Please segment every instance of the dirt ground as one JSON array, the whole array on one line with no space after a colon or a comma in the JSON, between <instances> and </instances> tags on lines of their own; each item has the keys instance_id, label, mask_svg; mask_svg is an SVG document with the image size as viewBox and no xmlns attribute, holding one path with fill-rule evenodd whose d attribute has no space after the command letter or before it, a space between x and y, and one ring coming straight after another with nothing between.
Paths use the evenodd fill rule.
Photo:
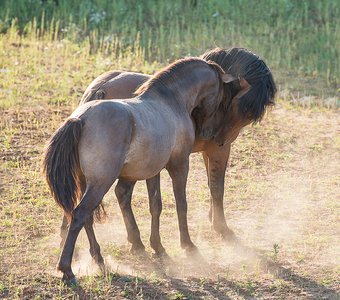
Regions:
<instances>
[{"instance_id":1,"label":"dirt ground","mask_svg":"<svg viewBox=\"0 0 340 300\"><path fill-rule=\"evenodd\" d=\"M153 257L148 242L150 223L147 195L144 182L138 183L135 189L133 203L137 221L146 247L147 255L137 257L130 254L123 221L112 189L105 197L108 215L105 223L96 225L96 233L104 255L108 272L106 276L102 276L88 254L88 244L84 233L79 238L73 268L80 279L80 286L72 289L64 286L60 280L61 275L55 269L59 252L59 228L62 214L50 197L40 173L40 158L44 143L58 125L68 114L68 109L40 107L2 111L1 126L1 140L0 275L0 298L43 299L47 298L130 299L338 299L340 290L340 274L339 171L339 113L333 109L295 107L284 101L279 102L268 114L261 124L246 128L233 145L225 186L225 212L228 224L237 234L239 242L235 244L226 244L213 231L208 220L209 194L203 161L200 154L192 154L188 186L189 227L192 238L201 251L202 257L188 258L180 248L177 221L170 180L166 172L162 172L163 212L161 218L161 231L162 241L171 259L162 261Z\"/></svg>"}]
</instances>

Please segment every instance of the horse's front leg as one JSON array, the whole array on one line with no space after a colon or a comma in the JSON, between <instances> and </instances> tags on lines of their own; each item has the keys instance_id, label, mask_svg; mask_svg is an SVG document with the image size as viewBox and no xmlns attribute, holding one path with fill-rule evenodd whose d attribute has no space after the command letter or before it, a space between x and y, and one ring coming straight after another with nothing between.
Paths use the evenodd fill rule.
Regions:
<instances>
[{"instance_id":1,"label":"horse's front leg","mask_svg":"<svg viewBox=\"0 0 340 300\"><path fill-rule=\"evenodd\" d=\"M132 244L130 251L133 253L142 252L146 249L142 242L140 236L140 232L137 225L131 206L131 202L133 189L135 185L136 181L127 181L120 178L115 189L115 193L118 200L119 204L123 217L127 232L127 237L128 241Z\"/></svg>"},{"instance_id":2,"label":"horse's front leg","mask_svg":"<svg viewBox=\"0 0 340 300\"><path fill-rule=\"evenodd\" d=\"M176 202L176 207L178 218L180 234L180 239L181 247L189 252L197 250L197 248L191 240L188 229L187 218L187 209L186 190L186 186L189 168L189 159L188 157L184 159L174 159L170 160L167 166L167 169L172 180L174 194Z\"/></svg>"},{"instance_id":3,"label":"horse's front leg","mask_svg":"<svg viewBox=\"0 0 340 300\"><path fill-rule=\"evenodd\" d=\"M160 187L160 174L146 180L148 192L149 200L149 207L152 218L151 221L151 226L150 245L154 250L156 254L160 256L165 254L165 250L161 243L161 240L159 231L160 221L160 217L162 209L162 203Z\"/></svg>"},{"instance_id":4,"label":"horse's front leg","mask_svg":"<svg viewBox=\"0 0 340 300\"><path fill-rule=\"evenodd\" d=\"M229 158L230 152L230 144L227 144L222 147L214 144L210 144L205 150L203 154L208 177L208 181L210 192L210 206L209 217L211 220L214 228L217 233L221 234L223 239L230 240L234 238L234 233L227 225L224 213L223 199L224 195L224 189L225 175L227 164Z\"/></svg>"}]
</instances>

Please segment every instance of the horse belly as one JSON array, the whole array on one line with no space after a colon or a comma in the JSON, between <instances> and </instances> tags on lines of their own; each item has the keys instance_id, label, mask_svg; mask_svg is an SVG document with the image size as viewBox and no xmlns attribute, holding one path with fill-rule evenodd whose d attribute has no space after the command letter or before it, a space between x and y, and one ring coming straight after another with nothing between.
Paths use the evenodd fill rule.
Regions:
<instances>
[{"instance_id":1,"label":"horse belly","mask_svg":"<svg viewBox=\"0 0 340 300\"><path fill-rule=\"evenodd\" d=\"M154 159L150 159L144 156L142 158L130 161L125 163L120 174L120 177L130 180L142 180L150 178L156 175L164 168L168 161L168 158L160 160L158 156L156 163Z\"/></svg>"},{"instance_id":2,"label":"horse belly","mask_svg":"<svg viewBox=\"0 0 340 300\"><path fill-rule=\"evenodd\" d=\"M149 143L145 142L133 142L130 147L129 153L127 155L121 172L120 177L127 179L134 180L142 180L150 178L158 174L166 165L171 155L171 149L172 151L171 143L164 143L163 141L159 141L156 143Z\"/></svg>"}]
</instances>

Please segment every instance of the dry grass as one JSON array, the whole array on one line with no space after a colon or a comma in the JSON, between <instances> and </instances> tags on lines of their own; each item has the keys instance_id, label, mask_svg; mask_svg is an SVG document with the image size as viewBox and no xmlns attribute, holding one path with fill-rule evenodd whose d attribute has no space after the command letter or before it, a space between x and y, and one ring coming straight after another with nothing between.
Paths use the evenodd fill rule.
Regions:
<instances>
[{"instance_id":1,"label":"dry grass","mask_svg":"<svg viewBox=\"0 0 340 300\"><path fill-rule=\"evenodd\" d=\"M192 238L199 247L207 263L187 259L180 248L176 215L170 180L166 173L162 172L162 191L164 206L161 222L161 235L164 244L174 263L162 263L152 258L151 249L147 247L148 257L135 257L129 254L123 222L112 189L105 198L109 215L106 224L96 224L96 230L109 271L106 277L99 276L88 255L86 238L81 234L78 243L79 254L73 266L80 276L81 286L73 290L62 285L55 267L58 258L59 232L61 213L52 200L40 174L40 156L46 140L77 103L82 91L93 77L106 69L129 67L123 59L118 65L105 65L101 56L93 57L70 45L57 48L52 45L44 45L23 41L19 47L9 39L0 39L0 69L9 70L0 73L1 128L0 158L1 201L0 212L0 297L29 299L64 298L193 299L246 299L254 297L268 299L336 299L339 292L339 174L339 114L336 109L317 106L300 107L282 99L261 124L245 129L233 146L226 180L225 211L229 225L241 239L243 246L225 245L212 230L208 221L209 194L202 160L199 154L192 155L188 187L189 223ZM150 224L145 185L142 181L135 188L133 203L142 238L147 246ZM154 68L140 64L136 68L145 72Z\"/></svg>"}]
</instances>

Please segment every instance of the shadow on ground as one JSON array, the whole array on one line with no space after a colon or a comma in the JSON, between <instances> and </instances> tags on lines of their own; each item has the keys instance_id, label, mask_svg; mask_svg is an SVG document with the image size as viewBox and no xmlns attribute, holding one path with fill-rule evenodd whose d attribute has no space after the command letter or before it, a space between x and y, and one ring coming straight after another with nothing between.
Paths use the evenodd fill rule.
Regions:
<instances>
[{"instance_id":1,"label":"shadow on ground","mask_svg":"<svg viewBox=\"0 0 340 300\"><path fill-rule=\"evenodd\" d=\"M54 297L84 299L206 299L252 299L256 298L273 299L339 299L336 286L330 288L323 285L306 276L298 274L288 267L280 264L267 257L262 251L242 245L238 245L238 251L243 251L248 257L252 256L260 261L262 271L272 276L266 279L246 277L240 280L227 277L199 277L195 276L183 278L169 275L171 273L170 266L174 267L175 261L170 259L162 260L141 256L137 259L140 264L144 263L148 272L147 276L122 275L121 273L109 271L105 276L84 276L80 278L80 284L76 287L68 287L63 284L59 277L44 273L37 274L30 278L16 279L17 286L13 288L5 288L0 291L0 298L18 297L22 299L31 299L38 295L44 298ZM207 274L213 272L213 266L204 264L207 268ZM282 284L275 284L276 280Z\"/></svg>"}]
</instances>

